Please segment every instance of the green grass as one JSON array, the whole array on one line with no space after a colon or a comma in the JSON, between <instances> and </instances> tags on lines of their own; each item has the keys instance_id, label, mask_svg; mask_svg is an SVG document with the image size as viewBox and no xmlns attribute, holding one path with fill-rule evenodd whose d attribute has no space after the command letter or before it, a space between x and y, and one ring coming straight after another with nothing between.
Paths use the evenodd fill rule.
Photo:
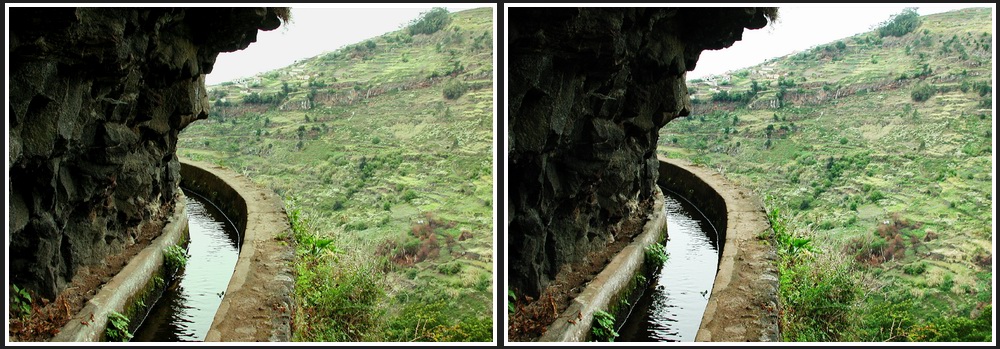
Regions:
<instances>
[{"instance_id":1,"label":"green grass","mask_svg":"<svg viewBox=\"0 0 1000 349\"><path fill-rule=\"evenodd\" d=\"M409 36L405 29L370 39L374 48L364 42L257 76L258 83L229 83L209 87L213 101L229 101L212 109L209 118L190 125L180 136L178 155L220 164L242 174L283 196L297 223L297 300L304 310L297 314L295 339L303 341L488 341L492 339L493 287L493 152L492 8L482 8L453 13L450 24L434 34ZM278 106L244 104L241 98L253 91L263 95L279 93L286 84L289 96ZM401 250L414 242L436 252L411 262ZM469 89L447 99L444 89L451 80L462 81ZM428 228L430 233L418 239L413 233ZM440 226L424 227L431 216Z\"/></svg>"},{"instance_id":2,"label":"green grass","mask_svg":"<svg viewBox=\"0 0 1000 349\"><path fill-rule=\"evenodd\" d=\"M827 45L742 70L730 76L688 83L697 91L694 98L707 101L716 89L747 90L752 80L768 88L747 104L696 104L693 115L670 122L660 133L659 152L669 157L685 158L723 173L727 178L764 196L774 197L768 209L781 212L790 237L778 244L790 247L806 241L815 251L804 253L783 252L781 294L786 311L781 323L786 341L955 340L979 336L960 337L952 329L960 327L975 333L990 302L991 284L980 281L990 265L977 262L992 257L992 110L983 108L982 101L993 96L990 86L982 96L971 86L991 82L992 50L983 44L992 40L990 11L975 8L923 17L923 24L909 35L880 38L870 33L843 39L844 50L826 50ZM773 97L778 88L776 75L795 81L781 107L773 109L757 101ZM967 56L943 49L947 41L962 43ZM915 99L911 92L922 83L932 92ZM913 75L926 64L931 73L921 78ZM731 82L723 86L712 82L727 79ZM845 297L824 297L835 293Z\"/></svg>"}]
</instances>

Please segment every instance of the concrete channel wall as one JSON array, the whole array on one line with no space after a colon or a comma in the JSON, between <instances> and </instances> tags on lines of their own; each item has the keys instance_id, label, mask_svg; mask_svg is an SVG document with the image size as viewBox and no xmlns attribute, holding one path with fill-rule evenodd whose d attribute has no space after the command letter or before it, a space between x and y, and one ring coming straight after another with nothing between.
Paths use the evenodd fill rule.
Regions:
<instances>
[{"instance_id":1,"label":"concrete channel wall","mask_svg":"<svg viewBox=\"0 0 1000 349\"><path fill-rule=\"evenodd\" d=\"M272 191L262 188L245 177L218 165L181 158L181 185L201 194L220 207L238 228L241 238L241 247L236 267L205 341L244 342L267 341L290 341L293 310L294 272L292 266L294 255L294 246L290 240L281 238L292 236L282 200Z\"/></svg>"},{"instance_id":2,"label":"concrete channel wall","mask_svg":"<svg viewBox=\"0 0 1000 349\"><path fill-rule=\"evenodd\" d=\"M720 233L720 258L715 282L695 340L721 342L780 341L777 319L778 281L775 252L772 243L761 239L770 228L763 206L750 192L730 182L717 173L682 160L660 158L660 185L688 199L705 214ZM615 256L605 268L548 328L538 341L543 342L577 342L587 340L596 310L608 311L615 299L629 293L633 276L643 268L643 248L660 240L666 232L666 218L663 208L664 201L662 193L657 193L656 202L642 233L629 245Z\"/></svg>"},{"instance_id":3,"label":"concrete channel wall","mask_svg":"<svg viewBox=\"0 0 1000 349\"><path fill-rule=\"evenodd\" d=\"M719 342L780 341L778 322L778 286L777 257L772 241L767 241L770 226L761 203L751 192L730 182L718 173L683 160L660 158L660 185L685 197L706 214L720 232L720 259L714 285L695 340Z\"/></svg>"},{"instance_id":4,"label":"concrete channel wall","mask_svg":"<svg viewBox=\"0 0 1000 349\"><path fill-rule=\"evenodd\" d=\"M152 299L158 298L160 290L155 289L156 283L154 279L162 275L164 249L188 239L188 220L184 195L179 195L176 200L174 211L164 227L160 236L155 239L144 249L134 256L122 270L102 287L94 297L87 301L83 309L70 319L50 341L55 342L93 342L105 340L105 333L109 316L114 312L124 314L146 312L145 306L140 310L135 304L152 305Z\"/></svg>"},{"instance_id":5,"label":"concrete channel wall","mask_svg":"<svg viewBox=\"0 0 1000 349\"><path fill-rule=\"evenodd\" d=\"M654 197L654 205L642 232L628 245L615 255L602 272L598 274L572 302L568 308L555 319L538 341L543 342L580 342L588 339L595 312L602 310L607 311L620 295L631 292L630 288L634 275L640 271L644 258L644 250L646 246L659 242L666 233L666 216L664 210L664 197L657 187Z\"/></svg>"}]
</instances>

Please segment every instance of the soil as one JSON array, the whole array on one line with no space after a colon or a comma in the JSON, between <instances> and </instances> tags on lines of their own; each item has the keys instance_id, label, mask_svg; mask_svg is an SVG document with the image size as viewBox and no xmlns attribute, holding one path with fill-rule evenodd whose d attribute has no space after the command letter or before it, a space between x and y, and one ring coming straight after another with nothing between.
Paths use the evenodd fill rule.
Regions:
<instances>
[{"instance_id":1,"label":"soil","mask_svg":"<svg viewBox=\"0 0 1000 349\"><path fill-rule=\"evenodd\" d=\"M515 312L509 320L508 340L514 342L536 341L545 331L547 326L553 322L569 306L572 301L596 275L600 273L615 255L631 243L632 238L640 234L645 223L647 214L634 214L620 224L620 229L612 228L615 238L603 248L590 253L574 268L569 264L562 266L555 279L543 291L537 300L530 297L520 298L515 302ZM653 200L649 199L641 204L638 212L647 212L652 208Z\"/></svg>"},{"instance_id":2,"label":"soil","mask_svg":"<svg viewBox=\"0 0 1000 349\"><path fill-rule=\"evenodd\" d=\"M137 254L149 245L162 231L165 224L163 220L148 222L140 229L132 244L127 245L122 253L114 254L107 256L102 263L81 267L75 274L70 283L61 293L57 295L54 301L38 297L32 297L33 302L31 315L22 319L9 314L9 329L10 341L50 341L59 331L74 315L83 309L87 302L97 294L103 286L115 276ZM173 204L161 208L160 212L173 213Z\"/></svg>"}]
</instances>

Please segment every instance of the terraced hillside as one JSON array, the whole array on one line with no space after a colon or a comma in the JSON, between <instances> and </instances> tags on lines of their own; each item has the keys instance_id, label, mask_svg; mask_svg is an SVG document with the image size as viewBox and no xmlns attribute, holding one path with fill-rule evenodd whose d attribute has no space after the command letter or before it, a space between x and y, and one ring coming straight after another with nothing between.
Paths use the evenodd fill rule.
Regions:
<instances>
[{"instance_id":1,"label":"terraced hillside","mask_svg":"<svg viewBox=\"0 0 1000 349\"><path fill-rule=\"evenodd\" d=\"M213 111L208 119L192 124L180 135L179 154L184 157L215 162L242 173L285 197L294 232L287 242L297 244L298 277L295 340L312 341L491 341L494 297L493 158L494 97L493 82L493 8L482 8L441 15L443 10L431 10L405 28L266 73L209 87Z\"/></svg>"},{"instance_id":2,"label":"terraced hillside","mask_svg":"<svg viewBox=\"0 0 1000 349\"><path fill-rule=\"evenodd\" d=\"M685 158L723 173L726 177L766 197L781 253L782 332L785 340L833 341L934 340L990 341L991 335L993 267L993 55L993 19L989 8L974 8L922 17L906 11L885 22L881 29L847 38L727 74L688 82L695 108L691 116L671 122L661 132L659 152L671 158Z\"/></svg>"}]
</instances>

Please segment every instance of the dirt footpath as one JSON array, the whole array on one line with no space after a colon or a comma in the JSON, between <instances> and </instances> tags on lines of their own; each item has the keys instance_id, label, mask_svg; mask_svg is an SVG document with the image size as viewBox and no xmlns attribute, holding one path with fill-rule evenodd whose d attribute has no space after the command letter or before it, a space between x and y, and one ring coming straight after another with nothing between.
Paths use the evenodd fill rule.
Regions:
<instances>
[{"instance_id":1,"label":"dirt footpath","mask_svg":"<svg viewBox=\"0 0 1000 349\"><path fill-rule=\"evenodd\" d=\"M243 176L214 164L181 159L182 167L182 185L207 195L225 211L239 228L243 242L234 273L205 341L240 342L290 341L294 308L294 245L291 239L278 240L283 236L290 236L290 228L282 200L274 193L259 186Z\"/></svg>"}]
</instances>

